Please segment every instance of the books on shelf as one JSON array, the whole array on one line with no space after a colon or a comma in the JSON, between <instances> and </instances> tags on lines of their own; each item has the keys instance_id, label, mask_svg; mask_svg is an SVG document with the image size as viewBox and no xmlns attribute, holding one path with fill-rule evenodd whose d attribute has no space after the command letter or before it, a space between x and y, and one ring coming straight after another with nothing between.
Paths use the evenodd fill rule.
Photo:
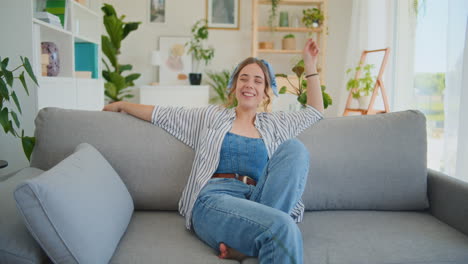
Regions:
<instances>
[{"instance_id":1,"label":"books on shelf","mask_svg":"<svg viewBox=\"0 0 468 264\"><path fill-rule=\"evenodd\" d=\"M53 14L46 12L37 12L34 14L34 18L56 26L62 28L63 28L59 17Z\"/></svg>"},{"instance_id":2,"label":"books on shelf","mask_svg":"<svg viewBox=\"0 0 468 264\"><path fill-rule=\"evenodd\" d=\"M45 11L46 11L59 17L61 23L64 29L67 29L67 20L68 11L67 4L67 0L47 0Z\"/></svg>"}]
</instances>

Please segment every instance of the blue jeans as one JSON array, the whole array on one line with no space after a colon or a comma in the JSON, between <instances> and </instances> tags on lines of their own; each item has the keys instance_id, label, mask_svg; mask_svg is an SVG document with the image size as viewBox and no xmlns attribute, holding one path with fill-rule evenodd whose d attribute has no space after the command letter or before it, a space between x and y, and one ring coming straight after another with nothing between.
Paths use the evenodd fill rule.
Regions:
<instances>
[{"instance_id":1,"label":"blue jeans","mask_svg":"<svg viewBox=\"0 0 468 264\"><path fill-rule=\"evenodd\" d=\"M221 242L248 256L258 256L260 264L296 263L301 264L303 260L303 246L301 233L297 225L289 214L300 199L304 190L309 168L309 153L303 144L295 139L286 141L280 145L269 161L259 181L256 186L246 184L236 179L224 178L218 178L210 179L206 186L201 190L194 207L192 215L192 226L198 237L211 247L218 250Z\"/></svg>"}]
</instances>

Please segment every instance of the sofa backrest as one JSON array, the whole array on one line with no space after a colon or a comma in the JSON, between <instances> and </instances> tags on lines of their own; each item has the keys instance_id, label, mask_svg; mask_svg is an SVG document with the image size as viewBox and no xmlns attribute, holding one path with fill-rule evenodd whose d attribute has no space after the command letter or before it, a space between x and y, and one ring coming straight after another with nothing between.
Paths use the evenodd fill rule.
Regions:
<instances>
[{"instance_id":1,"label":"sofa backrest","mask_svg":"<svg viewBox=\"0 0 468 264\"><path fill-rule=\"evenodd\" d=\"M310 149L311 162L307 184L303 198L307 210L337 210L341 209L378 210L415 210L427 207L426 183L426 140L424 115L416 111L406 111L373 116L363 116L332 118L322 120L316 125L304 131L298 138ZM55 108L46 108L41 110L36 118L36 143L31 160L31 166L47 171L70 154L78 144L86 142L98 149L114 168L125 183L135 203L135 210L177 210L180 196L188 178L194 157L194 151L160 128L149 123L124 114L108 112L71 110Z\"/></svg>"}]
</instances>

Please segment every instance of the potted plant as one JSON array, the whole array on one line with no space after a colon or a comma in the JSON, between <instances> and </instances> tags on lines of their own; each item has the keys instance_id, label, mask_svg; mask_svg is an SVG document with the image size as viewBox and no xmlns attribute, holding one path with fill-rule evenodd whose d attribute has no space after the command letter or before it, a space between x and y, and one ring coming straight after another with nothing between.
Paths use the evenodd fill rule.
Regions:
<instances>
[{"instance_id":1,"label":"potted plant","mask_svg":"<svg viewBox=\"0 0 468 264\"><path fill-rule=\"evenodd\" d=\"M353 69L354 71L347 83L347 90L351 92L353 98L359 100L359 109L367 109L371 98L371 93L373 92L376 79L376 77L372 75L371 70L375 66L372 64L367 64L363 66L361 64ZM356 72L363 70L363 77L359 78L356 78ZM349 68L346 72L349 75L353 68Z\"/></svg>"},{"instance_id":2,"label":"potted plant","mask_svg":"<svg viewBox=\"0 0 468 264\"><path fill-rule=\"evenodd\" d=\"M268 20L268 24L271 29L273 29L274 24L274 20L276 19L277 14L277 10L278 4L280 0L271 0L271 8Z\"/></svg>"},{"instance_id":3,"label":"potted plant","mask_svg":"<svg viewBox=\"0 0 468 264\"><path fill-rule=\"evenodd\" d=\"M323 22L324 18L324 16L320 9L316 8L310 8L303 10L303 16L302 21L307 28L316 28L320 26Z\"/></svg>"},{"instance_id":4,"label":"potted plant","mask_svg":"<svg viewBox=\"0 0 468 264\"><path fill-rule=\"evenodd\" d=\"M285 50L295 50L296 48L296 40L294 35L292 34L288 34L284 36L282 40L282 49Z\"/></svg>"},{"instance_id":5,"label":"potted plant","mask_svg":"<svg viewBox=\"0 0 468 264\"><path fill-rule=\"evenodd\" d=\"M295 74L297 78L297 84L295 86L286 74L276 74L275 77L285 78L289 83L293 91L288 90L286 86L282 86L278 94L284 94L288 92L289 93L297 95L297 101L303 106L305 106L307 102L307 80L304 79L304 62L305 61L301 60L295 64L292 70ZM322 95L325 110L329 105L332 105L332 99L329 94L325 92L326 88L326 85L321 85Z\"/></svg>"},{"instance_id":6,"label":"potted plant","mask_svg":"<svg viewBox=\"0 0 468 264\"><path fill-rule=\"evenodd\" d=\"M19 79L27 95L29 96L25 75L25 71L34 83L38 86L38 83L29 61L27 57L20 57L22 64L10 71L8 69L9 57L2 59L0 57L0 123L3 128L5 134L9 133L13 136L21 139L23 150L28 160L30 160L30 156L35 144L35 138L24 136L24 129L22 129L21 134L14 128L20 129L21 124L17 114L12 106L14 103L19 114L22 114L21 106L16 92L13 88L14 80ZM14 76L13 73L22 68L26 70L21 72L18 76Z\"/></svg>"},{"instance_id":7,"label":"potted plant","mask_svg":"<svg viewBox=\"0 0 468 264\"><path fill-rule=\"evenodd\" d=\"M201 71L199 69L201 61L205 61L205 67L213 59L214 55L214 48L212 47L204 48L204 43L208 38L208 28L206 19L201 19L194 24L191 30L193 35L191 40L185 44L189 48L187 52L192 54L193 62L193 72L189 73L190 85L200 85L202 77Z\"/></svg>"},{"instance_id":8,"label":"potted plant","mask_svg":"<svg viewBox=\"0 0 468 264\"><path fill-rule=\"evenodd\" d=\"M228 93L226 88L228 85L231 73L227 70L223 70L219 72L207 72L207 74L210 79L207 84L215 91L216 95L215 97L210 98L209 102L211 103L209 104L216 103L225 104L227 101Z\"/></svg>"},{"instance_id":9,"label":"potted plant","mask_svg":"<svg viewBox=\"0 0 468 264\"><path fill-rule=\"evenodd\" d=\"M103 22L109 36L101 35L102 47L102 51L106 56L112 67L112 71L105 59L101 59L106 68L102 73L103 77L106 81L105 86L105 95L109 98L110 102L120 101L126 98L132 98L133 96L127 88L134 86L134 81L140 77L140 73L133 73L123 77L123 72L132 70L132 65L128 64L119 64L118 57L120 54L121 41L126 38L130 32L136 30L141 22L124 22L125 15L118 17L115 10L112 5L106 4L100 9L104 12Z\"/></svg>"}]
</instances>

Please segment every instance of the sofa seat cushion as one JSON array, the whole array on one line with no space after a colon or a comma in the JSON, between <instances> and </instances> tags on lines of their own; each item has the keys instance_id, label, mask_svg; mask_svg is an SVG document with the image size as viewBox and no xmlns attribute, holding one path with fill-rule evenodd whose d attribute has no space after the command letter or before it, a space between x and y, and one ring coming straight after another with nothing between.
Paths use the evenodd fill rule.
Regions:
<instances>
[{"instance_id":1,"label":"sofa seat cushion","mask_svg":"<svg viewBox=\"0 0 468 264\"><path fill-rule=\"evenodd\" d=\"M192 232L185 228L185 219L175 211L135 211L126 232L122 238L110 263L117 264L125 264L130 263L134 264L157 263L182 263L199 264L222 263L239 263L238 261L230 260L222 260L217 257L217 251L205 244Z\"/></svg>"},{"instance_id":2,"label":"sofa seat cushion","mask_svg":"<svg viewBox=\"0 0 468 264\"><path fill-rule=\"evenodd\" d=\"M468 264L468 237L438 220L429 214L422 212L390 212L368 211L324 211L322 212L306 212L303 222L299 224L304 239L304 263L311 264L428 264ZM247 259L242 264L252 264L257 263L256 259Z\"/></svg>"}]
</instances>

